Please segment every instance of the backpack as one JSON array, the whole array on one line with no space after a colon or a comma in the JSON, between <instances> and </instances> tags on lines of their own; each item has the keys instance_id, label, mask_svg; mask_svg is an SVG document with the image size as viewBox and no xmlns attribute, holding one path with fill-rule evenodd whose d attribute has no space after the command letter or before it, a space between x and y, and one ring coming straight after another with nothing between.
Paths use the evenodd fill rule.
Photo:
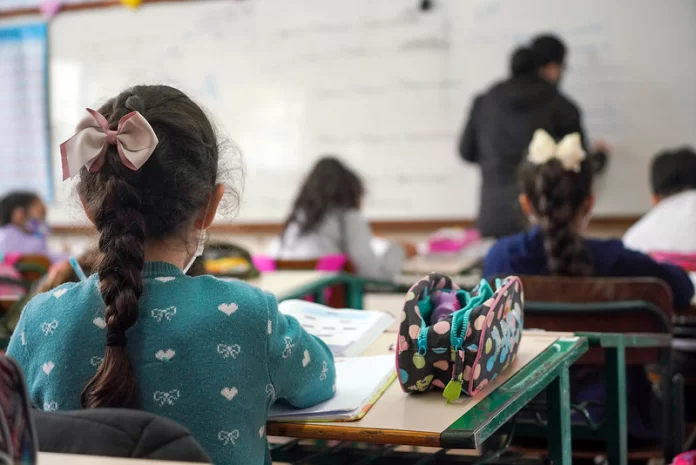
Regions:
<instances>
[{"instance_id":1,"label":"backpack","mask_svg":"<svg viewBox=\"0 0 696 465\"><path fill-rule=\"evenodd\" d=\"M397 343L397 367L398 377L403 390L408 393L429 391L434 388L441 389L448 402L458 399L463 391L467 396L473 396L491 382L515 360L523 329L523 308L524 302L522 284L518 277L510 277L496 281L496 291L484 280L470 292L461 290L448 276L432 274L417 282L407 293Z\"/></svg>"},{"instance_id":2,"label":"backpack","mask_svg":"<svg viewBox=\"0 0 696 465\"><path fill-rule=\"evenodd\" d=\"M251 255L247 250L235 244L218 242L212 242L206 245L206 246L198 264L194 262L189 274L194 275L208 273L215 276L236 278L242 280L248 280L256 278L260 276L259 270L254 266Z\"/></svg>"}]
</instances>

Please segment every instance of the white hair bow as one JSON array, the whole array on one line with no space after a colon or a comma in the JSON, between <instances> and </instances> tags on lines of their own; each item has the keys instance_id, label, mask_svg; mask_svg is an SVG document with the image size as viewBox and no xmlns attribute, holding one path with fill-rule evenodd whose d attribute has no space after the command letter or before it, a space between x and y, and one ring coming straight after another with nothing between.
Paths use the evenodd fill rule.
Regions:
<instances>
[{"instance_id":1,"label":"white hair bow","mask_svg":"<svg viewBox=\"0 0 696 465\"><path fill-rule=\"evenodd\" d=\"M580 172L582 161L586 158L586 153L583 149L579 132L568 134L557 144L551 136L543 129L537 129L529 146L527 160L534 164L539 165L546 163L553 159L558 159L566 171Z\"/></svg>"}]
</instances>

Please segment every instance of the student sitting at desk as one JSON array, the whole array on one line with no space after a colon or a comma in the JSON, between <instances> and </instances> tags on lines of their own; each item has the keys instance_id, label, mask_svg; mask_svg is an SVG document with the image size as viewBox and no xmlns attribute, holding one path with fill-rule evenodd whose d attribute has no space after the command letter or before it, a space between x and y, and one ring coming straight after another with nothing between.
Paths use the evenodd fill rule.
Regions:
<instances>
[{"instance_id":1,"label":"student sitting at desk","mask_svg":"<svg viewBox=\"0 0 696 465\"><path fill-rule=\"evenodd\" d=\"M275 298L241 281L226 282L209 276L191 277L184 275L201 251L224 190L218 175L218 142L212 126L202 110L183 93L168 86L138 86L121 93L96 111L88 110L77 127L76 135L61 146L65 179L80 174L78 191L87 214L99 233L99 250L103 256L94 275L78 283L69 283L34 298L25 308L8 347L8 354L20 363L26 375L32 402L45 410L114 407L133 407L171 418L188 428L218 465L270 463L265 430L269 406L278 398L296 407L308 407L333 397L336 370L328 346L302 329L296 319L279 314Z\"/></svg>"},{"instance_id":2,"label":"student sitting at desk","mask_svg":"<svg viewBox=\"0 0 696 465\"><path fill-rule=\"evenodd\" d=\"M693 149L687 147L672 151L666 151L657 155L652 164L651 176L653 209L627 231L623 239L627 247L647 253L657 252L681 254L696 254L696 153Z\"/></svg>"},{"instance_id":3,"label":"student sitting at desk","mask_svg":"<svg viewBox=\"0 0 696 465\"><path fill-rule=\"evenodd\" d=\"M40 197L34 193L17 191L7 194L0 202L0 256L7 254L31 255L36 254L50 256L46 242L47 228L45 222L46 208Z\"/></svg>"},{"instance_id":4,"label":"student sitting at desk","mask_svg":"<svg viewBox=\"0 0 696 465\"><path fill-rule=\"evenodd\" d=\"M369 278L391 280L402 270L405 257L404 248L395 243L383 242L387 247L379 253L373 249L373 234L367 219L361 214L360 209L364 195L363 183L357 175L336 158L324 157L318 161L306 179L295 201L291 212L286 221L284 231L270 246L269 255L277 259L298 260L312 260L328 255L345 254L356 269L357 274Z\"/></svg>"},{"instance_id":5,"label":"student sitting at desk","mask_svg":"<svg viewBox=\"0 0 696 465\"><path fill-rule=\"evenodd\" d=\"M519 201L524 212L536 225L529 231L501 239L492 247L484 261L484 277L513 274L535 275L622 277L654 277L664 280L672 290L675 306L687 306L694 293L694 288L686 273L675 265L659 264L648 256L625 248L620 240L599 240L583 238L583 232L589 220L594 201L592 190L593 169L585 155L578 134L570 134L557 144L546 132L538 130L530 145L527 159L520 168L519 182L520 192ZM651 417L649 406L653 399L650 385L643 371L628 367L629 432L632 436L646 439L655 438L658 433L655 428L660 422ZM594 380L582 380L582 387L577 383L573 392L575 399L588 400L603 395L602 378Z\"/></svg>"}]
</instances>

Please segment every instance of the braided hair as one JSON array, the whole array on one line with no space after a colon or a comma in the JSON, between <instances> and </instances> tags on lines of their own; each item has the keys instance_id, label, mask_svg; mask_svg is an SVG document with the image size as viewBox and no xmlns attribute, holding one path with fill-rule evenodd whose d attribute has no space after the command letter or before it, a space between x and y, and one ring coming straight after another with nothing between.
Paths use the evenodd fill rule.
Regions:
<instances>
[{"instance_id":1,"label":"braided hair","mask_svg":"<svg viewBox=\"0 0 696 465\"><path fill-rule=\"evenodd\" d=\"M591 195L592 189L593 172L591 164L587 159L582 161L580 171L566 170L558 159L552 159L542 164L534 164L526 160L521 167L519 177L519 190L526 195L533 209L544 236L544 245L547 258L547 265L551 275L566 276L590 276L593 271L593 258L582 237L577 230L577 222L587 199Z\"/></svg>"},{"instance_id":2,"label":"braided hair","mask_svg":"<svg viewBox=\"0 0 696 465\"><path fill-rule=\"evenodd\" d=\"M159 142L151 157L138 171L132 171L121 162L115 146L109 146L102 169L96 173L82 169L78 191L93 219L99 234L98 248L102 258L97 268L101 295L105 303L106 345L103 361L96 374L82 391L81 401L84 408L111 407L137 407L137 383L126 349L126 333L138 320L139 300L143 292L142 272L145 260L145 244L149 241L157 242L178 235L189 235L196 217L205 209L217 185L218 159L218 144L214 128L200 107L179 90L166 86L138 86L127 90L103 105L98 111L107 119L110 129L116 129L121 118L132 111L139 111L153 128Z\"/></svg>"}]
</instances>

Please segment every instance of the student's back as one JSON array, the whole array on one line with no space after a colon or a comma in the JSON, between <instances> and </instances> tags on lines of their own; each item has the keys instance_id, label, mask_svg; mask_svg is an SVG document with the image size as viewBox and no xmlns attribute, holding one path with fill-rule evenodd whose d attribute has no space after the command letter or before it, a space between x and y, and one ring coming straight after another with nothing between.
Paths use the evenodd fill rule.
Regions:
<instances>
[{"instance_id":1,"label":"student's back","mask_svg":"<svg viewBox=\"0 0 696 465\"><path fill-rule=\"evenodd\" d=\"M201 251L224 190L217 176L219 157L214 129L200 108L181 92L166 86L137 86L109 101L97 112L90 110L79 124L75 136L62 145L64 179L80 174L78 191L99 233L100 260L96 274L85 281L66 284L33 299L26 307L8 348L8 354L17 359L25 372L33 402L45 410L112 407L141 408L176 420L189 429L218 465L270 462L264 429L268 408L276 398L301 408L333 397L335 377L332 355L324 343L306 333L295 320L278 313L275 299L244 283L222 281L209 277L192 278L184 275Z\"/></svg>"},{"instance_id":2,"label":"student's back","mask_svg":"<svg viewBox=\"0 0 696 465\"><path fill-rule=\"evenodd\" d=\"M308 406L331 395L333 379L320 380L322 365L331 361L328 349L300 330L297 323L278 314L275 298L241 282L225 282L208 276L190 278L174 265L161 262L148 262L143 269L144 292L139 305L138 324L128 331L127 354L138 382L137 407L170 418L186 426L218 463L263 463L266 452L265 425L269 406L275 401L276 393L298 407ZM81 409L81 391L94 376L104 357L104 303L97 288L98 278L96 274L87 281L67 284L33 299L24 311L8 353L24 367L32 401L45 411Z\"/></svg>"},{"instance_id":3,"label":"student's back","mask_svg":"<svg viewBox=\"0 0 696 465\"><path fill-rule=\"evenodd\" d=\"M593 169L582 147L579 134L568 135L557 144L545 131L536 131L527 158L520 169L518 183L522 210L540 224L529 231L500 239L490 250L484 262L484 276L489 277L508 274L549 275L576 277L601 276L643 276L664 279L671 288L676 306L686 306L694 294L694 287L684 271L674 266L659 264L644 254L626 249L619 240L590 240L582 237L594 203L592 191ZM627 371L628 401L628 432L632 437L640 439L658 439L660 421L654 415L655 400L643 367L630 367ZM573 402L593 401L604 403L604 377L591 369L584 371L574 370L571 392ZM601 409L592 407L591 414L597 420L603 416Z\"/></svg>"},{"instance_id":4,"label":"student's back","mask_svg":"<svg viewBox=\"0 0 696 465\"><path fill-rule=\"evenodd\" d=\"M658 154L653 161L651 173L653 208L625 233L624 242L627 247L648 253L653 252L696 254L696 153L690 148L683 148L672 151L668 151Z\"/></svg>"},{"instance_id":5,"label":"student's back","mask_svg":"<svg viewBox=\"0 0 696 465\"><path fill-rule=\"evenodd\" d=\"M307 177L296 199L281 236L272 242L268 253L275 258L291 260L306 260L317 259L327 255L345 254L360 275L369 278L389 280L402 270L406 252L400 245L389 242L386 250L380 254L376 253L372 246L373 236L369 223L359 210L364 193L362 181L338 159L326 157L319 160Z\"/></svg>"}]
</instances>

